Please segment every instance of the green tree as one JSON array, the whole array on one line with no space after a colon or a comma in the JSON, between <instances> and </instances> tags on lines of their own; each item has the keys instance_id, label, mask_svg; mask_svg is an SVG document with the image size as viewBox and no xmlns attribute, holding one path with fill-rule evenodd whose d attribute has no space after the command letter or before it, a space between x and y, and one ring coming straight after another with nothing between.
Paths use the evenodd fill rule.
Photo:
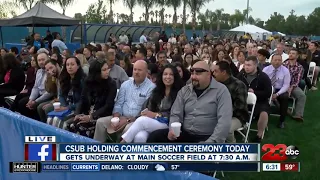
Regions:
<instances>
[{"instance_id":1,"label":"green tree","mask_svg":"<svg viewBox=\"0 0 320 180\"><path fill-rule=\"evenodd\" d=\"M87 11L85 17L87 23L101 23L99 24L106 23L108 19L108 17L106 7L103 3L103 1L102 0L98 0L98 2L96 3L94 3L89 6Z\"/></svg>"},{"instance_id":2,"label":"green tree","mask_svg":"<svg viewBox=\"0 0 320 180\"><path fill-rule=\"evenodd\" d=\"M175 31L177 25L178 17L177 13L177 9L181 6L182 2L181 0L168 0L168 5L172 7L173 7L174 12L173 17L173 22L172 20L173 24L173 30Z\"/></svg>"},{"instance_id":3,"label":"green tree","mask_svg":"<svg viewBox=\"0 0 320 180\"><path fill-rule=\"evenodd\" d=\"M129 24L132 24L133 22L133 9L137 4L137 0L123 0L124 5L130 9L130 11Z\"/></svg>"},{"instance_id":4,"label":"green tree","mask_svg":"<svg viewBox=\"0 0 320 180\"><path fill-rule=\"evenodd\" d=\"M151 8L152 10L152 8L155 4L156 2L153 0L138 0L138 4L143 7L144 7L145 13L145 25L148 25L149 21L148 23L149 19L149 12Z\"/></svg>"},{"instance_id":5,"label":"green tree","mask_svg":"<svg viewBox=\"0 0 320 180\"><path fill-rule=\"evenodd\" d=\"M202 7L207 3L211 1L212 0L189 0L188 4L191 10L192 18L193 32L194 30L195 32L196 24L197 13L199 13Z\"/></svg>"},{"instance_id":6,"label":"green tree","mask_svg":"<svg viewBox=\"0 0 320 180\"><path fill-rule=\"evenodd\" d=\"M234 27L239 26L239 25L244 23L245 19L245 17L239 9L236 9L234 15L233 13L230 17L231 26Z\"/></svg>"},{"instance_id":7,"label":"green tree","mask_svg":"<svg viewBox=\"0 0 320 180\"><path fill-rule=\"evenodd\" d=\"M16 15L15 9L17 5L15 2L5 1L0 4L0 19L8 18L11 17L15 17Z\"/></svg>"},{"instance_id":8,"label":"green tree","mask_svg":"<svg viewBox=\"0 0 320 180\"><path fill-rule=\"evenodd\" d=\"M244 9L242 15L243 15L245 20L247 21L245 22L251 24L250 21L249 13L253 10L252 9L250 6L248 9ZM251 16L251 20L252 22L252 18Z\"/></svg>"},{"instance_id":9,"label":"green tree","mask_svg":"<svg viewBox=\"0 0 320 180\"><path fill-rule=\"evenodd\" d=\"M185 33L186 25L186 18L187 20L186 15L186 11L188 3L189 0L182 0L183 6L182 22L183 29L183 33Z\"/></svg>"},{"instance_id":10,"label":"green tree","mask_svg":"<svg viewBox=\"0 0 320 180\"><path fill-rule=\"evenodd\" d=\"M53 3L56 1L52 0L15 0L15 4L16 3L21 6L26 10L30 10L37 2L48 3Z\"/></svg>"},{"instance_id":11,"label":"green tree","mask_svg":"<svg viewBox=\"0 0 320 180\"><path fill-rule=\"evenodd\" d=\"M210 26L210 30L212 33L213 29L213 25L217 22L217 17L215 13L215 12L212 11L207 9L205 13L205 17L208 19Z\"/></svg>"},{"instance_id":12,"label":"green tree","mask_svg":"<svg viewBox=\"0 0 320 180\"><path fill-rule=\"evenodd\" d=\"M296 31L295 33L299 35L308 35L309 31L308 24L307 24L308 22L305 16L302 15L302 16L297 17L296 24L298 24L295 29ZM286 33L288 32L283 32Z\"/></svg>"},{"instance_id":13,"label":"green tree","mask_svg":"<svg viewBox=\"0 0 320 180\"><path fill-rule=\"evenodd\" d=\"M309 30L308 31L309 35L320 35L320 23L319 25L320 19L320 7L317 7L308 17L307 19L308 23L307 22L308 26L307 26Z\"/></svg>"},{"instance_id":14,"label":"green tree","mask_svg":"<svg viewBox=\"0 0 320 180\"><path fill-rule=\"evenodd\" d=\"M200 27L203 29L201 30L205 30L207 26L208 23L206 15L202 13L199 13L198 17L197 18L200 22Z\"/></svg>"},{"instance_id":15,"label":"green tree","mask_svg":"<svg viewBox=\"0 0 320 180\"><path fill-rule=\"evenodd\" d=\"M114 15L113 12L113 4L118 0L107 0L109 4L109 9L110 7L109 12L109 21L110 23L114 23L113 16Z\"/></svg>"},{"instance_id":16,"label":"green tree","mask_svg":"<svg viewBox=\"0 0 320 180\"><path fill-rule=\"evenodd\" d=\"M285 32L283 31L284 29L285 20L284 16L276 12L274 12L266 22L265 28L270 31Z\"/></svg>"},{"instance_id":17,"label":"green tree","mask_svg":"<svg viewBox=\"0 0 320 180\"><path fill-rule=\"evenodd\" d=\"M167 0L156 0L156 5L160 7L161 8L160 13L160 24L162 28L163 29L164 29L165 15L165 7L167 4L168 3Z\"/></svg>"},{"instance_id":18,"label":"green tree","mask_svg":"<svg viewBox=\"0 0 320 180\"><path fill-rule=\"evenodd\" d=\"M290 13L290 15L288 16L284 25L284 27L283 31L289 34L294 34L298 31L296 31L297 23L297 17L294 13L296 12L293 10L291 10Z\"/></svg>"},{"instance_id":19,"label":"green tree","mask_svg":"<svg viewBox=\"0 0 320 180\"><path fill-rule=\"evenodd\" d=\"M71 6L74 2L74 0L57 0L54 2L58 3L58 5L62 8L63 12L62 14L65 15L65 10L66 12L67 7Z\"/></svg>"},{"instance_id":20,"label":"green tree","mask_svg":"<svg viewBox=\"0 0 320 180\"><path fill-rule=\"evenodd\" d=\"M84 16L80 13L75 13L74 18L78 20L85 21L85 16Z\"/></svg>"},{"instance_id":21,"label":"green tree","mask_svg":"<svg viewBox=\"0 0 320 180\"><path fill-rule=\"evenodd\" d=\"M266 23L259 18L258 18L256 19L255 20L255 25L261 28L264 28L264 23Z\"/></svg>"},{"instance_id":22,"label":"green tree","mask_svg":"<svg viewBox=\"0 0 320 180\"><path fill-rule=\"evenodd\" d=\"M216 18L217 23L216 21L217 27L217 31L220 30L220 26L222 18L222 16L224 9L217 9L215 10Z\"/></svg>"},{"instance_id":23,"label":"green tree","mask_svg":"<svg viewBox=\"0 0 320 180\"><path fill-rule=\"evenodd\" d=\"M249 24L255 25L256 23L255 19L251 16L249 16L248 21Z\"/></svg>"}]
</instances>

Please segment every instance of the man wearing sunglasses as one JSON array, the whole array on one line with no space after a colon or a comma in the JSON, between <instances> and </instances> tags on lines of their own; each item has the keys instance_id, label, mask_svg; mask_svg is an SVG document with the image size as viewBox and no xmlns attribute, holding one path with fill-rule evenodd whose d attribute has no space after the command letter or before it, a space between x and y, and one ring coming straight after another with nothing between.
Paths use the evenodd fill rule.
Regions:
<instances>
[{"instance_id":1,"label":"man wearing sunglasses","mask_svg":"<svg viewBox=\"0 0 320 180\"><path fill-rule=\"evenodd\" d=\"M230 94L226 86L218 82L213 78L212 78L209 66L205 61L200 61L195 63L190 70L192 83L183 87L178 93L177 97L171 109L171 112L169 125L175 122L179 122L182 124L181 129L181 133L179 137L175 136L171 129L166 129L158 130L150 134L147 142L185 142L194 143L198 142L219 143L224 143L228 135L231 126L232 112L232 103Z\"/></svg>"}]
</instances>

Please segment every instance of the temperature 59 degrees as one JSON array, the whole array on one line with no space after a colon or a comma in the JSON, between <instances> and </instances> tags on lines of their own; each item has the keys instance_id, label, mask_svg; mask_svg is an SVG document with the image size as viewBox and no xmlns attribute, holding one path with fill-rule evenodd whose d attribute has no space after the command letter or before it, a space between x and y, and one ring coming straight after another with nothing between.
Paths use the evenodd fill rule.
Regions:
<instances>
[{"instance_id":1,"label":"temperature 59 degrees","mask_svg":"<svg viewBox=\"0 0 320 180\"><path fill-rule=\"evenodd\" d=\"M179 170L177 169L181 166L179 165L171 165L171 170Z\"/></svg>"},{"instance_id":2,"label":"temperature 59 degrees","mask_svg":"<svg viewBox=\"0 0 320 180\"><path fill-rule=\"evenodd\" d=\"M285 163L281 163L281 167L280 170L283 171L289 171L298 172L300 168L299 167L299 163L297 162L287 162Z\"/></svg>"}]
</instances>

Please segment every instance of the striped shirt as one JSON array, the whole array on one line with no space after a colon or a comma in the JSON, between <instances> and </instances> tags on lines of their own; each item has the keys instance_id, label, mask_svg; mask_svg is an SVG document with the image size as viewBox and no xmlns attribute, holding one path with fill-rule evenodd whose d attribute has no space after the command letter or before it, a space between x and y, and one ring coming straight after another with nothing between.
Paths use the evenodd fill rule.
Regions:
<instances>
[{"instance_id":1,"label":"striped shirt","mask_svg":"<svg viewBox=\"0 0 320 180\"><path fill-rule=\"evenodd\" d=\"M35 100L40 96L41 96L46 93L45 86L45 82L47 78L47 75L45 70L44 69L41 69L37 70L36 76L35 83L32 89L31 94L29 98L31 100Z\"/></svg>"},{"instance_id":2,"label":"striped shirt","mask_svg":"<svg viewBox=\"0 0 320 180\"><path fill-rule=\"evenodd\" d=\"M291 65L289 60L285 61L283 65L288 69L290 73L291 79L290 85L293 87L297 87L299 84L303 76L303 67L297 62L296 61L294 65Z\"/></svg>"},{"instance_id":3,"label":"striped shirt","mask_svg":"<svg viewBox=\"0 0 320 180\"><path fill-rule=\"evenodd\" d=\"M130 79L124 82L121 86L119 92L113 111L113 113L118 113L122 115L123 116L130 117L134 117L138 116L145 101L149 98L151 94L153 89L155 88L155 84L150 81L150 80L146 78L141 84L137 86L134 82L134 80Z\"/></svg>"}]
</instances>

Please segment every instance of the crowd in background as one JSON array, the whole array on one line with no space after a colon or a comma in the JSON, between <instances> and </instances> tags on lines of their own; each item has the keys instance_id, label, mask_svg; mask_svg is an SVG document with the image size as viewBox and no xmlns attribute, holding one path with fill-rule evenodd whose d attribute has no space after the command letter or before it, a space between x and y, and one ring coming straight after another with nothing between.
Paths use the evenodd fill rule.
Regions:
<instances>
[{"instance_id":1,"label":"crowd in background","mask_svg":"<svg viewBox=\"0 0 320 180\"><path fill-rule=\"evenodd\" d=\"M253 40L249 34L240 37L215 39L208 34L202 38L196 35L188 39L184 34L177 35L172 34L168 38L165 32L149 35L142 31L139 42L135 44L123 31L118 38L112 33L107 42L98 44L92 43L71 53L58 33L47 32L47 36L43 41L37 32L28 42L28 46L19 51L15 46L9 49L1 48L0 71L0 105L20 114L45 123L50 123L48 114L53 111L62 112L60 128L104 142L113 134L118 134L120 142L167 142L171 141L186 142L236 142L234 132L248 122L251 108L246 101L249 91L257 96L257 104L254 110L254 116L257 121L258 131L252 142L260 142L267 126L271 106L276 106L279 114L279 128L285 128L285 120L288 115L300 122L304 121L303 114L306 101L306 90L317 90L316 85L320 68L320 53L318 44L305 38L287 39L276 37L266 40ZM170 129L170 124L174 122L182 122L181 136L177 137ZM314 77L310 79L308 75L310 62L316 63ZM289 98L295 98L295 111L288 111ZM111 123L112 117L119 117L120 121L116 125ZM62 105L57 109L52 105L57 101ZM49 42L49 48L45 50L44 40ZM9 102L8 96L16 96Z\"/></svg>"}]
</instances>

